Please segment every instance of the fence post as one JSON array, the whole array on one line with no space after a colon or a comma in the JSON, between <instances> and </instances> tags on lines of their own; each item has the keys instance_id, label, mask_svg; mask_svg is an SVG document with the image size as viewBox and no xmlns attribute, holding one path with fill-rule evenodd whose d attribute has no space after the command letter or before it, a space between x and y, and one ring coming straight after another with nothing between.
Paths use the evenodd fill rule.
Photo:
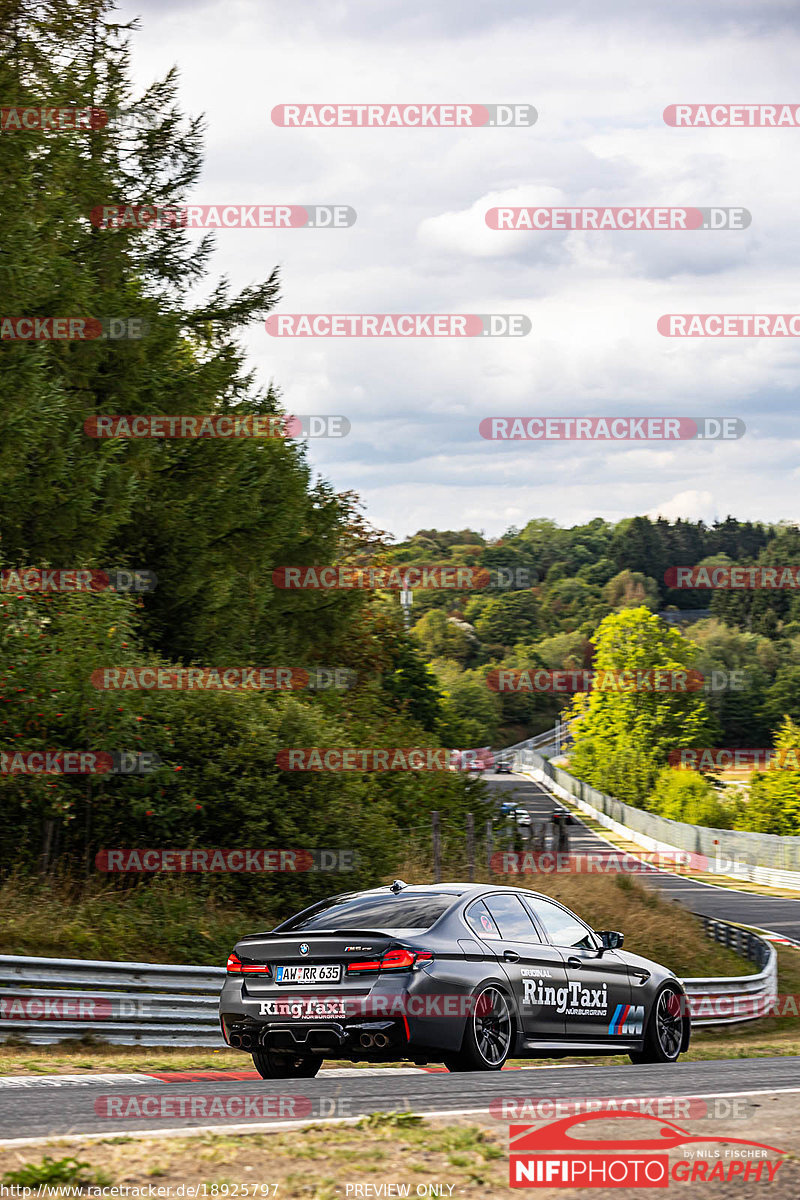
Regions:
<instances>
[{"instance_id":1,"label":"fence post","mask_svg":"<svg viewBox=\"0 0 800 1200\"><path fill-rule=\"evenodd\" d=\"M486 844L487 866L487 875L491 878L492 869L493 845L493 832L491 819L487 819L486 824Z\"/></svg>"},{"instance_id":2,"label":"fence post","mask_svg":"<svg viewBox=\"0 0 800 1200\"><path fill-rule=\"evenodd\" d=\"M440 842L440 834L439 811L431 811L432 825L433 868L435 883L441 883Z\"/></svg>"},{"instance_id":3,"label":"fence post","mask_svg":"<svg viewBox=\"0 0 800 1200\"><path fill-rule=\"evenodd\" d=\"M475 874L475 855L474 832L474 821L473 814L470 812L466 814L466 845L468 865L468 878L470 882L474 882Z\"/></svg>"}]
</instances>

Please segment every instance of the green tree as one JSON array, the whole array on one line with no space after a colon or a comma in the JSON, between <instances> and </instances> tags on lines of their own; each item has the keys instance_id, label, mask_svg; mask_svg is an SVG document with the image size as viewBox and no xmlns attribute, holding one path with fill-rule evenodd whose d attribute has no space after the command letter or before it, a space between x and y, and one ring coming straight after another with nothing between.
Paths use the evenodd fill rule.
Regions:
<instances>
[{"instance_id":1,"label":"green tree","mask_svg":"<svg viewBox=\"0 0 800 1200\"><path fill-rule=\"evenodd\" d=\"M282 439L98 439L86 435L84 423L100 414L275 414L281 411L278 393L256 388L236 339L240 330L264 317L280 296L277 269L234 294L226 280L207 280L213 235L195 241L187 229L99 229L88 218L93 209L120 201L169 209L183 204L200 174L202 121L181 115L174 72L134 97L130 83L128 28L113 21L111 0L81 6L76 0L6 0L0 43L1 94L23 103L131 110L145 125L135 130L106 127L79 133L23 132L0 137L0 265L4 313L22 316L137 317L149 324L142 340L4 343L0 395L0 529L5 557L15 563L135 565L155 571L160 583L143 608L145 637L152 648L175 658L209 657L238 665L274 655L297 660L312 649L327 658L364 599L353 595L287 594L272 586L276 566L334 561L348 516L347 504L325 484L312 485L302 444Z\"/></svg>"},{"instance_id":2,"label":"green tree","mask_svg":"<svg viewBox=\"0 0 800 1200\"><path fill-rule=\"evenodd\" d=\"M723 802L708 779L696 772L665 767L657 777L653 791L648 798L646 806L648 810L669 819L716 829L726 829L733 828L738 812L738 805Z\"/></svg>"},{"instance_id":3,"label":"green tree","mask_svg":"<svg viewBox=\"0 0 800 1200\"><path fill-rule=\"evenodd\" d=\"M603 598L612 609L646 607L652 611L659 606L659 594L657 582L640 572L635 572L625 569L609 580L603 587Z\"/></svg>"},{"instance_id":4,"label":"green tree","mask_svg":"<svg viewBox=\"0 0 800 1200\"><path fill-rule=\"evenodd\" d=\"M426 659L449 658L463 665L474 655L478 647L478 639L474 631L467 623L457 621L449 617L440 609L432 609L423 615L415 624L412 631L414 639Z\"/></svg>"},{"instance_id":5,"label":"green tree","mask_svg":"<svg viewBox=\"0 0 800 1200\"><path fill-rule=\"evenodd\" d=\"M574 699L574 744L570 759L572 773L622 800L642 807L660 770L666 765L669 752L676 747L702 744L713 728L705 700L701 692L598 688ZM644 607L624 610L604 618L591 641L595 647L594 668L598 671L688 672L694 665L696 648Z\"/></svg>"},{"instance_id":6,"label":"green tree","mask_svg":"<svg viewBox=\"0 0 800 1200\"><path fill-rule=\"evenodd\" d=\"M484 607L476 624L476 631L483 642L512 646L515 642L534 638L539 630L538 615L538 602L531 591L516 591L491 598Z\"/></svg>"},{"instance_id":7,"label":"green tree","mask_svg":"<svg viewBox=\"0 0 800 1200\"><path fill-rule=\"evenodd\" d=\"M436 674L441 690L443 707L441 731L444 744L452 748L474 748L495 743L501 715L501 702L499 696L488 688L483 671L461 671L456 664L443 660L435 660L431 665Z\"/></svg>"},{"instance_id":8,"label":"green tree","mask_svg":"<svg viewBox=\"0 0 800 1200\"><path fill-rule=\"evenodd\" d=\"M436 678L413 643L399 632L392 647L391 666L383 675L382 686L387 695L393 699L402 711L406 711L425 730L436 731L442 720L442 706Z\"/></svg>"},{"instance_id":9,"label":"green tree","mask_svg":"<svg viewBox=\"0 0 800 1200\"><path fill-rule=\"evenodd\" d=\"M797 764L800 759L800 725L786 716L775 736L775 748L782 751L790 751L791 755L785 764L776 765L766 772L757 772L752 777L749 798L737 822L737 827L783 836L800 834L800 769Z\"/></svg>"},{"instance_id":10,"label":"green tree","mask_svg":"<svg viewBox=\"0 0 800 1200\"><path fill-rule=\"evenodd\" d=\"M760 725L775 729L782 717L789 717L795 721L800 721L800 664L788 663L780 667L773 682L765 689L762 706L759 712Z\"/></svg>"}]
</instances>

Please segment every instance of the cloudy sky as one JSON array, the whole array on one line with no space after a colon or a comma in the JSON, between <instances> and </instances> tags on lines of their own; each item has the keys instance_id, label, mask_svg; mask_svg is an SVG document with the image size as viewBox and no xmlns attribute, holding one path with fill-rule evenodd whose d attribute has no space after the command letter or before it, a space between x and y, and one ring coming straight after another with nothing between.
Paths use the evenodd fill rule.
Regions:
<instances>
[{"instance_id":1,"label":"cloudy sky","mask_svg":"<svg viewBox=\"0 0 800 1200\"><path fill-rule=\"evenodd\" d=\"M346 414L353 426L346 440L310 442L310 462L338 488L358 490L374 523L401 538L421 527L476 528L490 536L544 515L563 524L642 513L701 518L795 519L800 476L797 339L667 339L655 330L661 313L800 313L796 282L800 232L795 197L800 170L800 129L674 129L663 123L662 110L671 103L800 103L797 79L799 28L794 0L679 0L673 4L457 0L307 0L289 5L270 0L125 0L120 15L142 19L134 44L135 80L141 88L177 64L184 109L208 118L205 171L191 201L208 204L348 203L358 212L352 229L220 231L213 268L242 287L280 266L284 285L278 313L524 313L533 322L530 335L517 339L277 339L255 326L242 337L261 382L278 384L289 412ZM747 230L679 232L496 232L485 227L485 209L501 205L743 205L753 216ZM481 418L492 416L737 416L748 430L739 441L665 444L484 441L477 432ZM540 114L533 128L293 129L273 126L269 114L277 103L532 103Z\"/></svg>"}]
</instances>

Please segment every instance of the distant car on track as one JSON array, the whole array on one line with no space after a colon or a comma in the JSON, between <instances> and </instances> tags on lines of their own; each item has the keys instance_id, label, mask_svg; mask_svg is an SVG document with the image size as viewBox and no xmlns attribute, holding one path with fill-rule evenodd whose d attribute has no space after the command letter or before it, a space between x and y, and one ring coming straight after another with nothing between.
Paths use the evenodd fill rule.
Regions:
<instances>
[{"instance_id":1,"label":"distant car on track","mask_svg":"<svg viewBox=\"0 0 800 1200\"><path fill-rule=\"evenodd\" d=\"M495 763L495 774L512 774L512 768L510 760L506 759L497 759Z\"/></svg>"},{"instance_id":2,"label":"distant car on track","mask_svg":"<svg viewBox=\"0 0 800 1200\"><path fill-rule=\"evenodd\" d=\"M315 1075L324 1060L443 1062L450 1071L499 1071L508 1057L562 1057L572 1054L627 1054L635 1062L673 1063L690 1043L690 1018L683 984L665 966L622 950L622 933L594 931L569 909L547 897L519 888L463 883L411 886L397 880L392 886L342 894L314 904L268 932L243 937L230 955L219 1007L223 1035L227 1045L251 1052L257 1069L264 1079Z\"/></svg>"},{"instance_id":3,"label":"distant car on track","mask_svg":"<svg viewBox=\"0 0 800 1200\"><path fill-rule=\"evenodd\" d=\"M482 748L475 750L451 750L449 769L455 771L463 771L475 773L480 773L490 769L494 764L494 756L489 748Z\"/></svg>"}]
</instances>

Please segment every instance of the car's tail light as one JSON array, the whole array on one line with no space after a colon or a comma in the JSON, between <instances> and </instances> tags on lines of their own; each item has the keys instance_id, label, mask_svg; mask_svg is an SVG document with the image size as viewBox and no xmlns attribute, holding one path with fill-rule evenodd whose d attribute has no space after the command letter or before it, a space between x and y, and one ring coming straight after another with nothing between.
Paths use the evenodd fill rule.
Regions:
<instances>
[{"instance_id":1,"label":"car's tail light","mask_svg":"<svg viewBox=\"0 0 800 1200\"><path fill-rule=\"evenodd\" d=\"M226 969L228 973L256 973L270 975L270 968L269 964L244 964L236 954L232 953L229 957L227 962Z\"/></svg>"},{"instance_id":2,"label":"car's tail light","mask_svg":"<svg viewBox=\"0 0 800 1200\"><path fill-rule=\"evenodd\" d=\"M432 953L427 951L413 951L403 947L396 947L385 952L379 959L354 961L347 964L347 974L355 974L376 973L386 971L409 971L419 963L431 961L434 957Z\"/></svg>"}]
</instances>

